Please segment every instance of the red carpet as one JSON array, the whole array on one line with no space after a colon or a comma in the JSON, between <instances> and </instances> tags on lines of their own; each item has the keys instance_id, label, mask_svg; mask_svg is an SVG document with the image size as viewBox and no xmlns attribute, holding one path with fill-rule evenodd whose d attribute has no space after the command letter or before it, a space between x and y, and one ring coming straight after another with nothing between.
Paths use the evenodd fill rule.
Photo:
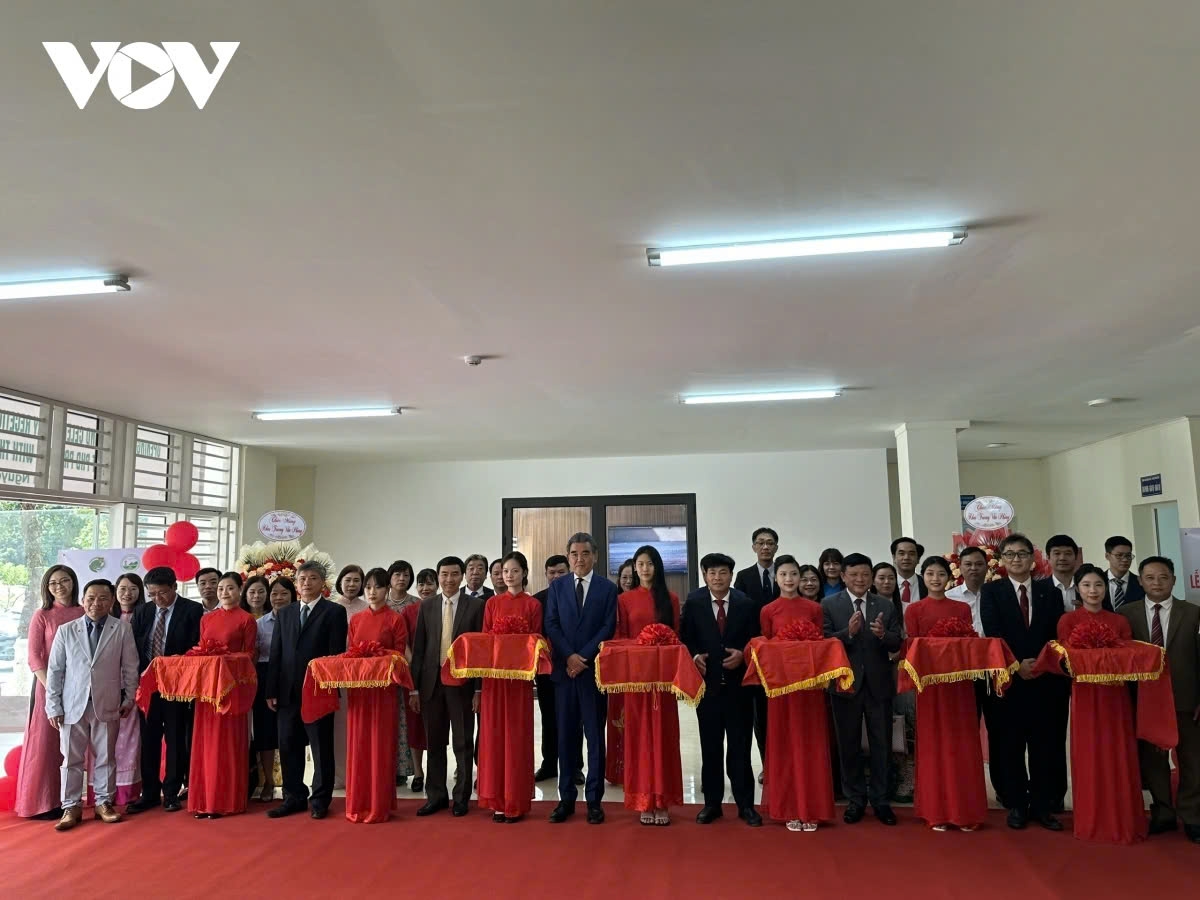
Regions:
<instances>
[{"instance_id":1,"label":"red carpet","mask_svg":"<svg viewBox=\"0 0 1200 900\"><path fill-rule=\"evenodd\" d=\"M305 816L269 821L258 803L248 815L198 822L185 813L151 812L114 826L87 819L75 831L58 835L51 824L0 816L0 895L15 898L79 895L102 897L415 896L439 900L568 896L573 900L631 897L846 897L851 893L889 898L1078 898L1188 896L1194 893L1200 850L1176 832L1129 848L1086 845L1067 833L1053 834L1034 826L1021 833L1005 828L1002 812L993 812L986 827L973 834L930 832L902 809L900 826L888 829L870 818L853 827L839 824L812 834L791 834L778 822L753 830L729 815L708 828L694 824L695 806L680 810L670 828L642 827L620 805L606 805L607 824L588 827L582 815L555 827L544 821L553 805L535 802L532 817L515 825L492 824L489 813L472 808L471 816L454 820L448 812L416 820L417 801L404 801L399 819L380 825L352 825L341 816L341 801L336 799L329 818L318 823ZM470 888L480 878L487 887Z\"/></svg>"}]
</instances>

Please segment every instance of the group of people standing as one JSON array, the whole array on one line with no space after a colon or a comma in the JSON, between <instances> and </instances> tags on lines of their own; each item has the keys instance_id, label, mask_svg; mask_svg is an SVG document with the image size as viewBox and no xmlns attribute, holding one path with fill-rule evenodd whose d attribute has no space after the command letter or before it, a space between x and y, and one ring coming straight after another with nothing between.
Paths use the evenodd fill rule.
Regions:
<instances>
[{"instance_id":1,"label":"group of people standing","mask_svg":"<svg viewBox=\"0 0 1200 900\"><path fill-rule=\"evenodd\" d=\"M83 768L90 764L97 817L107 822L157 806L207 819L246 811L249 798L273 799L277 750L284 801L267 814L326 816L341 769L351 821L378 822L390 817L401 782L426 796L416 815L468 814L476 760L479 803L504 824L528 815L536 781L557 775L559 800L549 820L561 824L574 816L581 781L589 824L604 822L607 704L593 675L602 642L633 638L649 624L666 625L685 644L707 688L697 707L702 759L700 824L721 818L727 773L739 818L757 828L751 748L756 736L763 751L765 810L793 831L808 832L833 819L836 793L847 799L843 822L857 824L869 808L885 826L897 823L891 803L905 777L892 756L897 661L908 639L922 637L947 618L1006 642L1021 666L1003 698L977 691L969 682L927 688L912 706L916 814L935 829L975 830L987 812L978 718L986 719L992 784L1013 829L1034 822L1057 831L1067 786L1066 738L1071 682L1035 674L1033 664L1048 640L1063 640L1083 617L1101 617L1122 634L1164 646L1178 705L1180 785L1174 800L1166 754L1135 742L1125 688L1097 686L1099 702L1113 704L1112 740L1131 750L1119 758L1127 777L1107 787L1075 781L1076 804L1105 806L1116 841L1175 828L1177 811L1191 840L1200 838L1200 609L1172 597L1174 566L1163 557L1144 558L1134 579L1131 542L1116 536L1105 547L1109 569L1080 565L1074 541L1059 534L1046 545L1055 574L1044 580L1032 578L1034 547L1022 534L1008 536L998 549L1007 577L989 581L986 555L972 547L961 551L961 586L943 556L929 556L909 537L892 542L892 564L829 549L814 567L780 553L776 531L759 527L751 537L756 563L736 573L732 557L712 552L700 561L705 585L681 600L667 588L665 568L655 546L639 547L615 584L596 573L597 547L590 534L571 535L564 554L545 561L549 588L530 596L528 562L519 551L507 554L490 568L495 592L484 587L487 559L447 557L417 575L406 561L368 571L349 565L336 578L337 600L323 597L327 574L316 562L298 566L295 582L204 570L197 577L201 603L181 597L171 569L90 582L82 591L66 565L47 570L30 632L30 664L36 679L18 787L17 814L57 818L63 831L81 821ZM620 752L624 802L644 825L670 825L670 808L683 802L677 704L666 695L624 694ZM137 676L159 656L179 656L206 639L255 659L259 691L249 716L219 715L213 706L154 695L144 716L132 709ZM761 687L744 684L747 645L755 636L775 637L799 620L842 642L855 677L850 691L798 691L769 699ZM543 732L541 765L534 771L533 682L491 678L444 683L441 666L456 637L491 630L502 620L548 638L553 671L536 683ZM403 654L410 664L412 692L392 687L347 691L344 711L304 722L300 692L310 662L366 641ZM1155 800L1148 826L1140 812L1143 780ZM447 749L455 754L454 790L448 786ZM304 782L306 746L315 768L310 786Z\"/></svg>"}]
</instances>

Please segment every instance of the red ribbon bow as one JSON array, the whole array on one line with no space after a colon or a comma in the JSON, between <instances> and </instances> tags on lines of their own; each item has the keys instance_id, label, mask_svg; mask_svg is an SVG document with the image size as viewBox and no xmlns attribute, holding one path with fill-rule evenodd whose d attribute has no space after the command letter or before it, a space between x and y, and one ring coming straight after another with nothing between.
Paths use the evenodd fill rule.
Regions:
<instances>
[{"instance_id":1,"label":"red ribbon bow","mask_svg":"<svg viewBox=\"0 0 1200 900\"><path fill-rule=\"evenodd\" d=\"M197 645L187 651L184 655L189 657L202 656L216 656L227 655L229 651L227 644L221 641L210 639L202 639Z\"/></svg>"},{"instance_id":2,"label":"red ribbon bow","mask_svg":"<svg viewBox=\"0 0 1200 900\"><path fill-rule=\"evenodd\" d=\"M680 644L679 638L675 631L665 624L654 623L643 627L637 638L637 644L646 646L648 645L667 646Z\"/></svg>"},{"instance_id":3,"label":"red ribbon bow","mask_svg":"<svg viewBox=\"0 0 1200 900\"><path fill-rule=\"evenodd\" d=\"M937 620L928 632L928 637L949 638L974 638L979 636L971 623L956 617L945 617Z\"/></svg>"},{"instance_id":4,"label":"red ribbon bow","mask_svg":"<svg viewBox=\"0 0 1200 900\"><path fill-rule=\"evenodd\" d=\"M793 621L786 625L774 636L773 640L796 641L817 641L824 640L823 630L807 619Z\"/></svg>"}]
</instances>

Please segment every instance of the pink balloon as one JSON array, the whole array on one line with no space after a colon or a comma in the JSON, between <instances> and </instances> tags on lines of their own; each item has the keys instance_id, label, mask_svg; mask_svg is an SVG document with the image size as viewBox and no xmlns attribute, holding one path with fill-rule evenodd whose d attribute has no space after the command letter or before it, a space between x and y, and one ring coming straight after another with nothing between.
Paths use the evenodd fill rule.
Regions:
<instances>
[{"instance_id":1,"label":"pink balloon","mask_svg":"<svg viewBox=\"0 0 1200 900\"><path fill-rule=\"evenodd\" d=\"M5 774L15 779L18 775L23 752L23 745L18 745L10 750L5 757L4 762L4 770Z\"/></svg>"}]
</instances>

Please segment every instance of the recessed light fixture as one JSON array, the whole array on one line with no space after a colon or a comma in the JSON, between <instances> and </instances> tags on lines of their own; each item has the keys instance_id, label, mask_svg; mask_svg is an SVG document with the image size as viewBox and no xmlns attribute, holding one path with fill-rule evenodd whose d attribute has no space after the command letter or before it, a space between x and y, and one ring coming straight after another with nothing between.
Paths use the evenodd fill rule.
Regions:
<instances>
[{"instance_id":1,"label":"recessed light fixture","mask_svg":"<svg viewBox=\"0 0 1200 900\"><path fill-rule=\"evenodd\" d=\"M129 291L131 288L127 276L101 276L95 277L4 283L0 283L0 300L43 298Z\"/></svg>"},{"instance_id":2,"label":"recessed light fixture","mask_svg":"<svg viewBox=\"0 0 1200 900\"><path fill-rule=\"evenodd\" d=\"M942 247L960 244L968 236L965 228L946 229L797 239L673 248L651 248L646 251L648 264L653 267L754 260L776 259L880 251L918 249Z\"/></svg>"},{"instance_id":3,"label":"recessed light fixture","mask_svg":"<svg viewBox=\"0 0 1200 900\"><path fill-rule=\"evenodd\" d=\"M684 395L680 398L683 405L694 405L740 403L830 399L840 396L842 391L833 389L823 390L787 391L743 393L711 394Z\"/></svg>"},{"instance_id":4,"label":"recessed light fixture","mask_svg":"<svg viewBox=\"0 0 1200 900\"><path fill-rule=\"evenodd\" d=\"M392 416L401 414L401 407L385 407L381 408L333 409L293 411L268 411L252 413L252 418L262 421L288 421L363 418Z\"/></svg>"},{"instance_id":5,"label":"recessed light fixture","mask_svg":"<svg viewBox=\"0 0 1200 900\"><path fill-rule=\"evenodd\" d=\"M1007 447L1012 445L1007 442L993 442L986 445L987 449L998 449Z\"/></svg>"},{"instance_id":6,"label":"recessed light fixture","mask_svg":"<svg viewBox=\"0 0 1200 900\"><path fill-rule=\"evenodd\" d=\"M1087 404L1090 407L1096 407L1108 405L1114 403L1114 398L1101 397L1103 398L1096 398L1088 401Z\"/></svg>"}]
</instances>

